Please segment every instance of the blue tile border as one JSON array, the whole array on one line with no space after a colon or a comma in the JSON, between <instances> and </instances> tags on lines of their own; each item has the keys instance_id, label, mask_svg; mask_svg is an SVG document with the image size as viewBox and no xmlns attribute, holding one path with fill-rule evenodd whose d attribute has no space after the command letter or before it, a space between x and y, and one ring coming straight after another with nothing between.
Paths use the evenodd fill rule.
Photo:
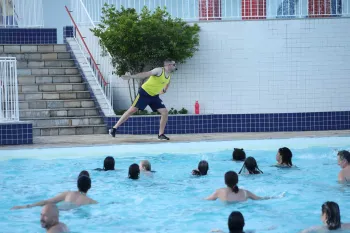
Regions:
<instances>
[{"instance_id":1,"label":"blue tile border","mask_svg":"<svg viewBox=\"0 0 350 233\"><path fill-rule=\"evenodd\" d=\"M53 28L0 28L0 44L57 44L57 29Z\"/></svg>"},{"instance_id":2,"label":"blue tile border","mask_svg":"<svg viewBox=\"0 0 350 233\"><path fill-rule=\"evenodd\" d=\"M318 112L296 113L282 113L260 114L226 114L204 115L170 115L165 132L168 134L184 134L207 133L223 133L246 132L277 132L300 131L313 131L336 130L345 130L350 129L350 111L341 111L339 112ZM132 116L117 130L117 134L157 134L159 129L159 124L160 116ZM109 129L117 122L120 117L104 117Z\"/></svg>"},{"instance_id":3,"label":"blue tile border","mask_svg":"<svg viewBox=\"0 0 350 233\"><path fill-rule=\"evenodd\" d=\"M33 144L33 130L32 123L28 122L9 122L7 123L0 123L0 145L14 145L29 144Z\"/></svg>"}]
</instances>

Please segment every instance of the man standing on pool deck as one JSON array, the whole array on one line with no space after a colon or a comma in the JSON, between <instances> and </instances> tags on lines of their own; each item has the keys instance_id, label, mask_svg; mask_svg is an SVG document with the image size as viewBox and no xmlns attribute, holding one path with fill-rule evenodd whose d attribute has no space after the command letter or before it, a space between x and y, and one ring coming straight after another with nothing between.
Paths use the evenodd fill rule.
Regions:
<instances>
[{"instance_id":1,"label":"man standing on pool deck","mask_svg":"<svg viewBox=\"0 0 350 233\"><path fill-rule=\"evenodd\" d=\"M113 128L109 130L109 134L114 138L116 133L117 128L121 125L132 115L139 110L143 110L149 105L154 112L157 111L161 114L160 125L158 137L159 140L170 140L164 133L165 128L168 118L168 111L162 101L159 97L160 94L165 94L170 85L171 74L176 70L177 70L175 61L167 58L164 62L164 67L156 68L150 71L137 74L133 75L128 74L121 76L124 80L135 79L143 79L149 77L149 79L143 84L139 90L138 94L134 101L132 105L122 116Z\"/></svg>"}]
</instances>

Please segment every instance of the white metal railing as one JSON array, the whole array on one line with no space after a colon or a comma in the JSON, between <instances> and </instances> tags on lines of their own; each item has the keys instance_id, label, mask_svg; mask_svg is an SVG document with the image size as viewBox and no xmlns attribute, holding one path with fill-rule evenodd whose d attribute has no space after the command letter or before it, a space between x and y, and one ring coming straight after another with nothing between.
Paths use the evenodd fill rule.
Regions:
<instances>
[{"instance_id":1,"label":"white metal railing","mask_svg":"<svg viewBox=\"0 0 350 233\"><path fill-rule=\"evenodd\" d=\"M127 8L134 8L139 12L145 6L152 10L159 6L166 7L168 12L174 17L181 18L187 21L212 20L230 20L253 19L260 19L295 18L316 17L339 16L350 17L350 0L81 0L87 11L93 23L98 24L101 18L102 8L105 3L112 4L119 8L123 6ZM76 4L76 0L72 0L72 4ZM84 22L87 19L81 18Z\"/></svg>"},{"instance_id":2,"label":"white metal railing","mask_svg":"<svg viewBox=\"0 0 350 233\"><path fill-rule=\"evenodd\" d=\"M42 0L0 0L0 27L7 27L11 28L15 27L24 28L35 28L44 26L43 19L43 7Z\"/></svg>"},{"instance_id":3,"label":"white metal railing","mask_svg":"<svg viewBox=\"0 0 350 233\"><path fill-rule=\"evenodd\" d=\"M19 109L18 96L17 73L17 63L16 58L8 57L0 57L0 122L19 121Z\"/></svg>"},{"instance_id":4,"label":"white metal railing","mask_svg":"<svg viewBox=\"0 0 350 233\"><path fill-rule=\"evenodd\" d=\"M97 82L100 87L109 106L109 114L114 115L113 104L113 92L112 87L113 79L116 78L113 72L115 70L111 62L112 60L111 56L108 52L104 52L99 42L99 38L94 35L90 30L90 29L95 27L85 7L80 0L76 0L74 5L72 5L73 9L66 9L73 23L76 32L74 37L78 44L80 48L91 67L92 72Z\"/></svg>"}]
</instances>

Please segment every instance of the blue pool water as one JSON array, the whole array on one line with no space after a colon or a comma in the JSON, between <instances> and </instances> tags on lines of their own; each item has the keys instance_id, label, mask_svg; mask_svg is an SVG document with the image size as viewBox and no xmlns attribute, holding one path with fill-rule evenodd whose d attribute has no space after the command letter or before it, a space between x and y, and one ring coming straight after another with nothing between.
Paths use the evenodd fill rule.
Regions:
<instances>
[{"instance_id":1,"label":"blue pool water","mask_svg":"<svg viewBox=\"0 0 350 233\"><path fill-rule=\"evenodd\" d=\"M312 138L269 140L181 143L170 143L135 145L122 145L78 148L11 150L0 150L0 232L8 233L19 232L44 232L40 225L40 207L29 209L10 211L11 206L26 204L49 198L63 191L76 189L76 179L80 171L84 169L88 170L92 178L92 188L88 194L100 204L86 207L60 212L60 220L68 225L72 232L114 232L162 232L176 233L189 232L198 233L209 232L213 229L221 229L227 232L227 219L231 211L238 210L242 212L246 220L246 229L262 233L293 233L314 225L320 225L321 204L326 201L336 201L340 206L343 222L350 222L350 187L336 182L339 169L336 159L336 150L350 148L350 138L344 137ZM261 196L277 195L286 192L285 198L262 201L249 201L242 203L226 204L219 201L214 202L202 200L216 189L224 186L224 173L229 170L239 171L243 163L230 161L233 147L245 148L247 155L255 157L264 175L240 176L239 187L247 189ZM128 166L143 159L151 160L153 170L157 171L152 178L143 176L137 181L127 180ZM283 146L291 148L293 155L293 162L299 169L280 169L269 166L275 164L275 155L278 148ZM208 176L197 178L190 176L191 170L196 167L201 158L209 161L210 170ZM118 171L100 172L91 170L101 166L106 155L114 155Z\"/></svg>"}]
</instances>

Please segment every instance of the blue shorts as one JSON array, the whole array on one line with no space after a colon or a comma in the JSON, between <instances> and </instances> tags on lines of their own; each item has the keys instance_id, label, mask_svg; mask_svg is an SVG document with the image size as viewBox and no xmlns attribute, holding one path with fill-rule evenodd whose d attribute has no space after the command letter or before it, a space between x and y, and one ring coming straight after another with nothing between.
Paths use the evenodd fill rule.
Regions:
<instances>
[{"instance_id":1,"label":"blue shorts","mask_svg":"<svg viewBox=\"0 0 350 233\"><path fill-rule=\"evenodd\" d=\"M137 108L140 110L144 110L149 105L153 112L155 112L159 109L164 108L166 108L162 101L159 97L159 95L153 96L149 95L143 88L140 88L138 94L133 103L132 106Z\"/></svg>"}]
</instances>

